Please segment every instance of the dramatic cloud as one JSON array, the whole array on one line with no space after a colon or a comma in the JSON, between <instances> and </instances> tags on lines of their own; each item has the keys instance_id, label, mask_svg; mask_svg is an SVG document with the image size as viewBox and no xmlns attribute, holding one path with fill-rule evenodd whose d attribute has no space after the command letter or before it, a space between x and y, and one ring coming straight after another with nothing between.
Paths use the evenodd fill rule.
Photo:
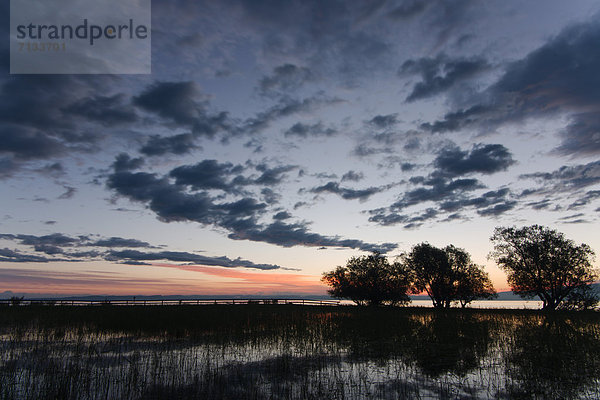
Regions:
<instances>
[{"instance_id":1,"label":"dramatic cloud","mask_svg":"<svg viewBox=\"0 0 600 400\"><path fill-rule=\"evenodd\" d=\"M132 159L129 155L125 153L121 153L116 157L115 161L112 165L115 171L128 171L137 169L141 167L145 162L143 158L138 158Z\"/></svg>"},{"instance_id":2,"label":"dramatic cloud","mask_svg":"<svg viewBox=\"0 0 600 400\"><path fill-rule=\"evenodd\" d=\"M142 109L160 116L164 120L170 122L174 125L191 129L194 134L211 137L220 131L229 129L227 113L223 112L211 116L206 109L208 102L203 98L194 82L157 82L149 86L141 93L133 98L133 103Z\"/></svg>"},{"instance_id":3,"label":"dramatic cloud","mask_svg":"<svg viewBox=\"0 0 600 400\"><path fill-rule=\"evenodd\" d=\"M542 188L552 192L569 192L600 183L600 161L595 161L590 163L571 166L563 166L556 170L551 172L539 172L520 175L520 179L534 179L543 184Z\"/></svg>"},{"instance_id":4,"label":"dramatic cloud","mask_svg":"<svg viewBox=\"0 0 600 400\"><path fill-rule=\"evenodd\" d=\"M403 197L392 205L391 208L401 210L407 207L430 201L436 202L454 198L467 192L473 191L484 187L477 179L457 179L449 181L439 178L424 179L423 184L427 187L422 187L406 192Z\"/></svg>"},{"instance_id":5,"label":"dramatic cloud","mask_svg":"<svg viewBox=\"0 0 600 400\"><path fill-rule=\"evenodd\" d=\"M521 60L509 64L502 76L484 92L477 95L476 99L486 99L471 107L447 113L443 120L424 124L422 128L436 132L452 131L470 127L481 127L486 129L510 122L519 122L525 119L561 114L567 114L572 122L562 131L562 143L556 150L563 154L597 154L600 150L600 137L597 133L600 128L600 119L594 111L600 107L600 96L596 89L600 84L600 78L597 73L600 67L600 55L597 51L597 44L600 40L600 25L596 17L592 22L571 26L539 48L533 51Z\"/></svg>"},{"instance_id":6,"label":"dramatic cloud","mask_svg":"<svg viewBox=\"0 0 600 400\"><path fill-rule=\"evenodd\" d=\"M384 243L379 245L367 243L359 240L345 239L323 236L316 233L309 232L305 224L288 224L278 221L265 226L251 226L241 227L234 233L229 234L228 237L235 240L248 240L265 242L278 245L284 247L291 247L299 245L309 247L339 247L354 248L366 251L377 251L385 253L395 249L398 245L391 243Z\"/></svg>"},{"instance_id":7,"label":"dramatic cloud","mask_svg":"<svg viewBox=\"0 0 600 400\"><path fill-rule=\"evenodd\" d=\"M149 138L147 142L140 150L141 153L150 156L158 156L166 154L174 154L179 155L186 154L200 147L195 143L196 139L191 133L186 133L165 137L161 137L157 135L154 135Z\"/></svg>"},{"instance_id":8,"label":"dramatic cloud","mask_svg":"<svg viewBox=\"0 0 600 400\"><path fill-rule=\"evenodd\" d=\"M370 211L371 216L369 219L370 222L374 222L380 225L387 226L400 224L404 224L404 229L414 229L420 227L425 222L435 219L439 213L434 208L428 208L422 213L417 213L416 215L410 216L393 212L387 212L383 209L375 210Z\"/></svg>"},{"instance_id":9,"label":"dramatic cloud","mask_svg":"<svg viewBox=\"0 0 600 400\"><path fill-rule=\"evenodd\" d=\"M197 190L201 190L218 189L227 192L234 192L236 185L230 180L231 176L237 175L245 169L240 165L234 165L230 163L220 163L216 160L204 160L196 165L187 165L175 168L168 174L173 178L175 178L175 182L180 185L188 185ZM238 180L246 181L241 175Z\"/></svg>"},{"instance_id":10,"label":"dramatic cloud","mask_svg":"<svg viewBox=\"0 0 600 400\"><path fill-rule=\"evenodd\" d=\"M444 148L434 160L434 166L441 175L453 177L474 173L492 174L506 169L515 163L509 150L501 144L491 144L485 145L481 144L477 144L469 151L464 151L455 146Z\"/></svg>"},{"instance_id":11,"label":"dramatic cloud","mask_svg":"<svg viewBox=\"0 0 600 400\"><path fill-rule=\"evenodd\" d=\"M198 192L188 192L186 186L201 190L211 188L230 191L230 185L223 183L223 177L237 167L227 164L220 164L213 160L206 160L196 166L180 167L170 172L170 176L176 180L173 184L168 177L160 177L155 174L143 172L116 171L108 177L107 186L118 194L131 200L145 204L164 222L191 221L223 228L230 232L228 238L236 240L248 240L265 242L285 247L298 246L316 247L327 246L356 248L367 251L375 250L388 251L397 246L392 244L375 245L358 240L345 239L324 236L308 231L306 224L286 224L280 221L266 225L259 223L259 218L267 212L267 204L250 197L246 197L232 202L223 202L204 191ZM270 168L264 164L259 164L255 168L262 173L258 178L251 180L251 184L268 186L278 183L281 179L282 174L296 167L284 166ZM246 179L241 179L243 185L247 185ZM212 172L206 175L205 167Z\"/></svg>"},{"instance_id":12,"label":"dramatic cloud","mask_svg":"<svg viewBox=\"0 0 600 400\"><path fill-rule=\"evenodd\" d=\"M128 239L117 237L109 237L111 238L101 239L90 244L91 246L104 247L118 247L141 248L148 248L153 247L149 243L135 239Z\"/></svg>"},{"instance_id":13,"label":"dramatic cloud","mask_svg":"<svg viewBox=\"0 0 600 400\"><path fill-rule=\"evenodd\" d=\"M139 248L156 248L148 243L140 240L117 237L104 238L97 240L90 240L91 235L72 237L58 233L40 236L30 235L0 234L0 239L12 241L19 245L30 247L35 253L42 253L50 256L61 255L63 258L48 257L17 250L0 249L0 262L37 262L41 263L60 262L73 262L96 261L102 260L132 265L153 265L144 261L167 261L189 263L197 265L216 266L231 268L249 268L265 270L281 269L281 266L270 264L259 264L239 258L233 259L224 256L218 257L213 257L187 252L161 251L156 252L140 251ZM121 248L121 250L115 250L111 248ZM106 247L112 249L106 251Z\"/></svg>"},{"instance_id":14,"label":"dramatic cloud","mask_svg":"<svg viewBox=\"0 0 600 400\"><path fill-rule=\"evenodd\" d=\"M143 261L155 261L164 260L178 262L183 262L201 265L212 266L218 266L232 268L240 267L267 270L281 269L281 266L270 264L256 264L250 261L239 258L233 260L226 257L209 257L187 252L174 252L170 251L152 252L143 252L135 250L124 250L120 251L111 251L106 258L115 261L122 260L129 263Z\"/></svg>"},{"instance_id":15,"label":"dramatic cloud","mask_svg":"<svg viewBox=\"0 0 600 400\"><path fill-rule=\"evenodd\" d=\"M441 54L434 58L423 58L415 60L408 60L400 67L399 75L420 74L423 80L415 85L412 91L406 99L409 102L433 96L442 93L463 80L472 79L473 76L489 68L488 62L480 58L466 59L465 58L453 59L443 54Z\"/></svg>"},{"instance_id":16,"label":"dramatic cloud","mask_svg":"<svg viewBox=\"0 0 600 400\"><path fill-rule=\"evenodd\" d=\"M331 181L324 185L320 186L310 189L310 192L318 194L327 192L336 194L347 200L359 199L361 201L366 201L370 197L375 194L383 191L389 189L389 185L378 187L371 187L363 189L355 189L340 187L339 183Z\"/></svg>"}]
</instances>

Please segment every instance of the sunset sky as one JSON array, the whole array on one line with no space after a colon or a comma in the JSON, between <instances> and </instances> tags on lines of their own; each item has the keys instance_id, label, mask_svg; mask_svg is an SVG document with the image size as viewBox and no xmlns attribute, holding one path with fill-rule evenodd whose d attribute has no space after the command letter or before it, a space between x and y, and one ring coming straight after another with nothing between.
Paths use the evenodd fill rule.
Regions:
<instances>
[{"instance_id":1,"label":"sunset sky","mask_svg":"<svg viewBox=\"0 0 600 400\"><path fill-rule=\"evenodd\" d=\"M600 252L600 8L598 1L539 0L535 1L386 1L165 0L152 2L152 75L9 75L8 40L0 42L0 292L139 295L325 294L320 275L353 257L377 250L393 258L424 240L438 247L453 244L468 251L475 262L485 266L498 290L508 290L504 275L488 257L494 227L540 224L552 227ZM9 38L8 1L0 4L2 36Z\"/></svg>"}]
</instances>

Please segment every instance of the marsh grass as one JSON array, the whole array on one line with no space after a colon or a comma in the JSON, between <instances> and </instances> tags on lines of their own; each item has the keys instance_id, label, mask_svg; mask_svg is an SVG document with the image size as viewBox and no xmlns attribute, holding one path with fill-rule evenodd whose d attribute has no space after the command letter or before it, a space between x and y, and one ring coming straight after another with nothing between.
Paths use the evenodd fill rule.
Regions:
<instances>
[{"instance_id":1,"label":"marsh grass","mask_svg":"<svg viewBox=\"0 0 600 400\"><path fill-rule=\"evenodd\" d=\"M412 308L310 307L278 305L198 306L83 307L17 306L0 308L0 399L398 399L486 399L600 398L600 319L597 313L554 313L550 315L524 310L437 310Z\"/></svg>"}]
</instances>

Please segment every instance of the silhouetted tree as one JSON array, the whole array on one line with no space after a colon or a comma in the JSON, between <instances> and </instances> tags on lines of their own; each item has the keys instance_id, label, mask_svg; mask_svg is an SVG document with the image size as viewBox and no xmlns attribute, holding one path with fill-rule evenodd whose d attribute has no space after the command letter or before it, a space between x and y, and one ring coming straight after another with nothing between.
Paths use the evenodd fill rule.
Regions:
<instances>
[{"instance_id":1,"label":"silhouetted tree","mask_svg":"<svg viewBox=\"0 0 600 400\"><path fill-rule=\"evenodd\" d=\"M491 255L503 270L507 272L508 282L514 292L524 298L532 298L537 295L543 302L543 309L554 310L571 296L575 296L578 291L586 291L582 288L597 280L597 273L593 268L591 262L595 252L586 244L576 245L572 240L566 239L561 232L538 225L533 225L520 228L512 227L497 227L491 239L495 243L494 250Z\"/></svg>"},{"instance_id":2,"label":"silhouetted tree","mask_svg":"<svg viewBox=\"0 0 600 400\"><path fill-rule=\"evenodd\" d=\"M597 308L598 303L600 303L600 298L598 292L590 285L584 285L577 287L569 293L565 299L557 308L568 310L585 310Z\"/></svg>"},{"instance_id":3,"label":"silhouetted tree","mask_svg":"<svg viewBox=\"0 0 600 400\"><path fill-rule=\"evenodd\" d=\"M370 255L358 257L352 257L345 266L339 266L334 270L323 274L322 281L332 288L327 291L332 297L349 299L360 305L400 304L410 302L407 292L409 285L409 279L401 265L396 263L390 264L385 256L375 252Z\"/></svg>"},{"instance_id":4,"label":"silhouetted tree","mask_svg":"<svg viewBox=\"0 0 600 400\"><path fill-rule=\"evenodd\" d=\"M487 273L480 266L470 263L458 272L458 280L456 284L456 293L455 298L460 303L463 308L472 301L479 299L489 299L497 297L497 295L492 283Z\"/></svg>"},{"instance_id":5,"label":"silhouetted tree","mask_svg":"<svg viewBox=\"0 0 600 400\"><path fill-rule=\"evenodd\" d=\"M416 294L425 291L431 299L435 308L449 308L453 301L459 301L463 307L470 302L479 298L487 298L496 294L486 273L478 266L472 263L469 254L464 250L451 245L441 249L426 243L422 243L413 247L410 253L401 255L401 262L406 270L410 271L412 278L412 292Z\"/></svg>"}]
</instances>

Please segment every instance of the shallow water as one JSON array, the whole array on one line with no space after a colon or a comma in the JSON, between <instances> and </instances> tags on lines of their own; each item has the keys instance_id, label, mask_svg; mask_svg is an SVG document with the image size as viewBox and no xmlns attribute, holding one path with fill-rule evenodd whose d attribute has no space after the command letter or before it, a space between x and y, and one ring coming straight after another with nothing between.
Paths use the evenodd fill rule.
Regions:
<instances>
[{"instance_id":1,"label":"shallow water","mask_svg":"<svg viewBox=\"0 0 600 400\"><path fill-rule=\"evenodd\" d=\"M600 323L597 314L563 314L551 316L525 311L454 311L438 313L431 310L369 310L354 308L331 308L327 311L290 306L282 313L282 306L235 309L222 307L214 311L203 307L191 310L189 316L204 321L204 327L173 323L157 334L154 330L137 332L108 329L76 322L59 327L33 323L28 326L3 327L0 339L0 398L13 399L59 398L64 399L216 399L307 399L311 398L350 399L447 398L451 399L568 398L600 399ZM231 319L217 319L232 311Z\"/></svg>"}]
</instances>

